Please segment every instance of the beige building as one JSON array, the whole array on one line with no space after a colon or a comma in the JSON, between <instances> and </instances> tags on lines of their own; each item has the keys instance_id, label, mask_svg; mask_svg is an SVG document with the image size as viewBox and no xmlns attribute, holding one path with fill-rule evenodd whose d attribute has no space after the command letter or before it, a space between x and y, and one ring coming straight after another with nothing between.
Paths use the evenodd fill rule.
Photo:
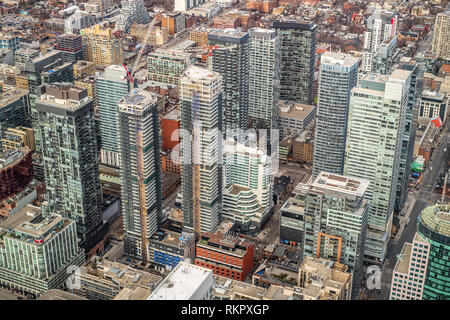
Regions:
<instances>
[{"instance_id":1,"label":"beige building","mask_svg":"<svg viewBox=\"0 0 450 320\"><path fill-rule=\"evenodd\" d=\"M83 29L80 32L82 37L84 49L84 56L86 60L94 62L97 67L106 67L113 64L120 65L123 63L123 58L122 39L114 35L112 27L103 27L98 24L92 27Z\"/></svg>"},{"instance_id":2,"label":"beige building","mask_svg":"<svg viewBox=\"0 0 450 320\"><path fill-rule=\"evenodd\" d=\"M155 46L161 46L167 43L169 38L169 33L167 28L157 27L159 26L154 26L150 33L148 40L148 44ZM130 35L137 38L139 42L143 42L145 38L148 31L149 24L136 24L136 23L131 26L130 31Z\"/></svg>"},{"instance_id":3,"label":"beige building","mask_svg":"<svg viewBox=\"0 0 450 320\"><path fill-rule=\"evenodd\" d=\"M4 137L2 140L3 150L17 150L21 148L26 147L32 150L36 149L35 148L34 135L32 128L20 127L15 128L8 128L4 133Z\"/></svg>"},{"instance_id":4,"label":"beige building","mask_svg":"<svg viewBox=\"0 0 450 320\"><path fill-rule=\"evenodd\" d=\"M95 72L95 65L93 62L89 61L82 60L78 60L73 66L74 76L74 78L76 78L89 74L94 74Z\"/></svg>"},{"instance_id":5,"label":"beige building","mask_svg":"<svg viewBox=\"0 0 450 320\"><path fill-rule=\"evenodd\" d=\"M450 59L450 10L437 14L435 22L433 39L432 46L432 51L437 54L439 58Z\"/></svg>"}]
</instances>

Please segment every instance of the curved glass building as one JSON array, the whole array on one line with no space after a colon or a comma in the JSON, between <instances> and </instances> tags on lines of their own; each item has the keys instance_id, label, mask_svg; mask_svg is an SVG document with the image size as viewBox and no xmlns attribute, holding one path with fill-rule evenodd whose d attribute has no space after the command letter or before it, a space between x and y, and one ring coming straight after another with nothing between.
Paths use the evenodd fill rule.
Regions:
<instances>
[{"instance_id":1,"label":"curved glass building","mask_svg":"<svg viewBox=\"0 0 450 320\"><path fill-rule=\"evenodd\" d=\"M426 274L423 292L422 300L450 300L450 204L440 204L425 208L418 217L418 233L430 244Z\"/></svg>"}]
</instances>

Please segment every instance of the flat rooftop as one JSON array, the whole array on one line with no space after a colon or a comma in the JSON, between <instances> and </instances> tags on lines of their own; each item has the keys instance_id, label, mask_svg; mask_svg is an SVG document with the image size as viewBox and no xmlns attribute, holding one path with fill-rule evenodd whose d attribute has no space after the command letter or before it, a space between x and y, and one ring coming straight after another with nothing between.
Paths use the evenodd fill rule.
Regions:
<instances>
[{"instance_id":1,"label":"flat rooftop","mask_svg":"<svg viewBox=\"0 0 450 320\"><path fill-rule=\"evenodd\" d=\"M134 290L127 288L122 289L117 296L114 297L113 300L144 300L148 298L151 293L151 291L147 289L139 287L140 288L135 288Z\"/></svg>"},{"instance_id":2,"label":"flat rooftop","mask_svg":"<svg viewBox=\"0 0 450 320\"><path fill-rule=\"evenodd\" d=\"M156 94L143 89L133 89L130 93L124 96L118 103L119 111L122 112L133 114L136 112L142 112L148 108L154 107L158 103L158 98Z\"/></svg>"},{"instance_id":3,"label":"flat rooftop","mask_svg":"<svg viewBox=\"0 0 450 320\"><path fill-rule=\"evenodd\" d=\"M328 52L323 53L321 57L321 64L333 65L336 66L351 67L358 64L359 63L359 59L354 57L351 55L342 53L334 52L326 51Z\"/></svg>"},{"instance_id":4,"label":"flat rooftop","mask_svg":"<svg viewBox=\"0 0 450 320\"><path fill-rule=\"evenodd\" d=\"M42 295L38 300L87 300L86 298L82 297L72 294L71 293L56 289L51 289Z\"/></svg>"},{"instance_id":5,"label":"flat rooftop","mask_svg":"<svg viewBox=\"0 0 450 320\"><path fill-rule=\"evenodd\" d=\"M5 87L6 90L2 93L0 95L0 108L7 106L23 97L24 96L28 94L28 91L14 87Z\"/></svg>"},{"instance_id":6,"label":"flat rooftop","mask_svg":"<svg viewBox=\"0 0 450 320\"><path fill-rule=\"evenodd\" d=\"M209 81L217 80L220 76L220 74L216 72L210 71L208 69L199 67L194 65L189 67L188 67L184 74L192 81L206 81L211 82Z\"/></svg>"},{"instance_id":7,"label":"flat rooftop","mask_svg":"<svg viewBox=\"0 0 450 320\"><path fill-rule=\"evenodd\" d=\"M327 173L322 171L316 178L312 184L313 187L341 192L359 196L363 196L366 191L368 187L370 182L367 180L339 175Z\"/></svg>"},{"instance_id":8,"label":"flat rooftop","mask_svg":"<svg viewBox=\"0 0 450 320\"><path fill-rule=\"evenodd\" d=\"M309 115L316 110L316 106L298 103L292 101L280 100L278 104L279 112L279 116L281 117L295 119L299 120L303 120Z\"/></svg>"},{"instance_id":9,"label":"flat rooftop","mask_svg":"<svg viewBox=\"0 0 450 320\"><path fill-rule=\"evenodd\" d=\"M232 298L233 296L237 296L240 298L245 298L255 300L261 300L265 294L267 290L266 288L259 287L251 284L235 280L217 275L214 275L214 280L213 295L218 298Z\"/></svg>"},{"instance_id":10,"label":"flat rooftop","mask_svg":"<svg viewBox=\"0 0 450 320\"><path fill-rule=\"evenodd\" d=\"M184 262L180 262L171 272L167 277L154 291L146 300L189 300L203 283L209 281L208 277L213 284L213 274L211 270L195 265Z\"/></svg>"},{"instance_id":11,"label":"flat rooftop","mask_svg":"<svg viewBox=\"0 0 450 320\"><path fill-rule=\"evenodd\" d=\"M404 243L403 247L401 252L402 258L397 260L394 270L396 272L407 274L409 269L409 265L412 248L412 244L410 243Z\"/></svg>"}]
</instances>

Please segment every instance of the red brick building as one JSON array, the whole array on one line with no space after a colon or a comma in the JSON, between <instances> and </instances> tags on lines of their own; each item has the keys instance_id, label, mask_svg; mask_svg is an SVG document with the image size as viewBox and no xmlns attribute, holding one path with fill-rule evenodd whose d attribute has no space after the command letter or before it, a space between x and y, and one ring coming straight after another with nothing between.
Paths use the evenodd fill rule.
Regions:
<instances>
[{"instance_id":1,"label":"red brick building","mask_svg":"<svg viewBox=\"0 0 450 320\"><path fill-rule=\"evenodd\" d=\"M10 150L0 155L0 201L12 196L24 190L26 187L33 179L32 159L31 158L32 152L27 148L19 150Z\"/></svg>"},{"instance_id":2,"label":"red brick building","mask_svg":"<svg viewBox=\"0 0 450 320\"><path fill-rule=\"evenodd\" d=\"M162 138L162 150L172 150L179 142L179 134L181 115L179 109L175 109L170 112L164 116L161 122Z\"/></svg>"},{"instance_id":3,"label":"red brick building","mask_svg":"<svg viewBox=\"0 0 450 320\"><path fill-rule=\"evenodd\" d=\"M235 280L244 281L247 277L253 268L254 264L253 260L254 256L254 244L245 240L238 238L229 238L220 233L202 233L201 237L196 246L196 255L195 264L212 270L215 274L230 278Z\"/></svg>"}]
</instances>

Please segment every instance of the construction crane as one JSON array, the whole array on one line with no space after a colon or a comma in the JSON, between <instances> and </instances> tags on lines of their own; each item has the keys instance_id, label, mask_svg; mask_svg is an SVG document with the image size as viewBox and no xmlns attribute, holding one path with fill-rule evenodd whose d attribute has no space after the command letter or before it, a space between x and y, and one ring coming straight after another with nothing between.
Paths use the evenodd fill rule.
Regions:
<instances>
[{"instance_id":1,"label":"construction crane","mask_svg":"<svg viewBox=\"0 0 450 320\"><path fill-rule=\"evenodd\" d=\"M147 44L150 35L153 29L155 22L160 19L161 13L157 13L154 18L151 22L147 30L147 32L143 42L133 66L131 73L128 70L125 65L124 63L123 66L127 72L130 82L133 82L133 78L134 72L135 72L141 58L143 52Z\"/></svg>"},{"instance_id":2,"label":"construction crane","mask_svg":"<svg viewBox=\"0 0 450 320\"><path fill-rule=\"evenodd\" d=\"M200 239L201 227L201 213L200 196L201 198L200 177L201 173L200 170L201 164L200 166L201 159L196 157L193 154L193 161L194 159L193 168L193 222L194 232L197 238ZM200 155L200 150L196 150L195 145L197 140L195 139L200 139L200 127L198 120L198 107L199 109L198 92L193 90L192 94L193 130L193 139L194 145L193 152L199 152ZM201 144L200 140L198 140L198 148Z\"/></svg>"}]
</instances>

